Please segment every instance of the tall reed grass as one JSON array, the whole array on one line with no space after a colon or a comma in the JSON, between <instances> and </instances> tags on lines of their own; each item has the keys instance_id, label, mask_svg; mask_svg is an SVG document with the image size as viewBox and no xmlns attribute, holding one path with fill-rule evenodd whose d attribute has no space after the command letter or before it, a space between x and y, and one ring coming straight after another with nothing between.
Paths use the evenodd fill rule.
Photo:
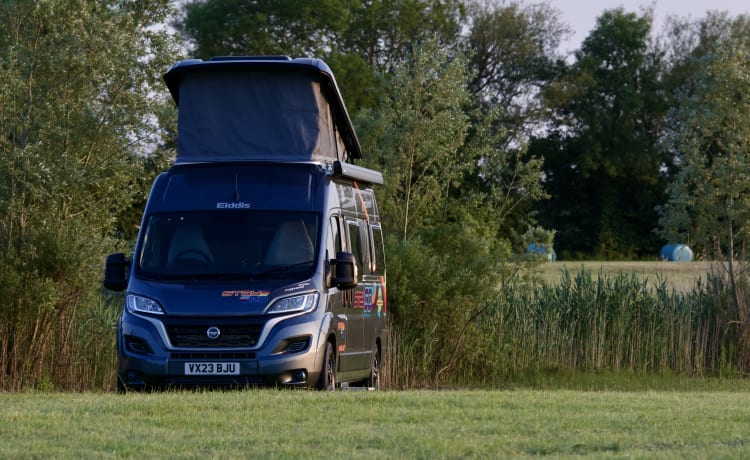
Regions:
<instances>
[{"instance_id":1,"label":"tall reed grass","mask_svg":"<svg viewBox=\"0 0 750 460\"><path fill-rule=\"evenodd\" d=\"M473 341L446 382L437 382L420 370L422 360L429 362L429 349L410 341L394 326L392 344L389 383L396 388L439 385L443 383L463 385L493 385L523 376L556 371L567 373L598 372L666 373L693 376L738 376L741 372L739 349L740 330L731 313L729 284L721 277L709 275L698 281L690 292L676 292L663 279L651 284L633 274L619 274L592 276L590 272L565 273L557 283L533 287L522 283L508 285L490 308L486 308L472 328Z\"/></svg>"},{"instance_id":2,"label":"tall reed grass","mask_svg":"<svg viewBox=\"0 0 750 460\"><path fill-rule=\"evenodd\" d=\"M102 296L91 302L71 302L68 308L60 310L50 309L18 316L11 321L7 317L0 319L0 372L0 391L17 391L26 389L79 391L96 389L103 390L111 389L114 383L116 350L115 345L115 329L117 315L121 307L108 297Z\"/></svg>"},{"instance_id":3,"label":"tall reed grass","mask_svg":"<svg viewBox=\"0 0 750 460\"><path fill-rule=\"evenodd\" d=\"M507 371L522 369L559 368L570 370L668 371L691 374L702 374L717 367L721 356L721 338L724 320L715 299L701 295L701 288L686 296L668 291L664 282L653 289L633 275L620 274L594 280L589 272L581 272L574 277L564 274L559 284L532 290L515 287L507 291L502 304L485 318L485 326L511 354L505 357Z\"/></svg>"}]
</instances>

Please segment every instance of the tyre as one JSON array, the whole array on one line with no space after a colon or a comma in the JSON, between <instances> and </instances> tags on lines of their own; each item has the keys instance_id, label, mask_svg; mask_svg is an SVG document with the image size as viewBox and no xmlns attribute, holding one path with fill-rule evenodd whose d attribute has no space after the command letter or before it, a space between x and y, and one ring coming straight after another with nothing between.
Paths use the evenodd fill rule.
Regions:
<instances>
[{"instance_id":1,"label":"tyre","mask_svg":"<svg viewBox=\"0 0 750 460\"><path fill-rule=\"evenodd\" d=\"M370 375L367 381L367 387L376 391L379 391L381 387L380 384L380 366L379 355L377 347L373 353L373 356L370 369Z\"/></svg>"},{"instance_id":2,"label":"tyre","mask_svg":"<svg viewBox=\"0 0 750 460\"><path fill-rule=\"evenodd\" d=\"M318 390L333 391L336 387L335 373L336 367L335 356L333 350L333 346L329 341L326 346L324 358L321 373L318 381L317 388Z\"/></svg>"}]
</instances>

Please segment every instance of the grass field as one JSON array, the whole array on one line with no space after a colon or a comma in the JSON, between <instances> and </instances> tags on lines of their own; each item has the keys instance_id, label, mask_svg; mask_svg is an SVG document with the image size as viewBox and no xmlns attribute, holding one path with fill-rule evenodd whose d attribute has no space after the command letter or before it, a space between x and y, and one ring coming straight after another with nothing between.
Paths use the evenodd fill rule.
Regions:
<instances>
[{"instance_id":1,"label":"grass field","mask_svg":"<svg viewBox=\"0 0 750 460\"><path fill-rule=\"evenodd\" d=\"M572 275L584 271L590 272L594 278L600 275L629 274L634 274L641 280L647 281L651 286L663 279L669 286L680 292L685 292L692 289L697 279L702 278L712 269L712 264L708 262L661 262L619 261L615 262L599 261L556 261L542 264L539 269L541 280L547 283L554 283L559 279L562 272L566 270Z\"/></svg>"},{"instance_id":2,"label":"grass field","mask_svg":"<svg viewBox=\"0 0 750 460\"><path fill-rule=\"evenodd\" d=\"M372 392L321 393L298 391L257 390L229 392L142 394L0 394L0 458L403 458L518 458L539 456L589 458L750 458L750 387L746 381L721 385L717 391L587 391L551 390Z\"/></svg>"}]
</instances>

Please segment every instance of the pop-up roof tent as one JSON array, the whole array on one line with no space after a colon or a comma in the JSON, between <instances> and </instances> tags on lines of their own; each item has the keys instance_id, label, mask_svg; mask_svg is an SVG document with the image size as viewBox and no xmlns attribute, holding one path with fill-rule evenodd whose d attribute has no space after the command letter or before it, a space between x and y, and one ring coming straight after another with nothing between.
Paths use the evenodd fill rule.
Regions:
<instances>
[{"instance_id":1,"label":"pop-up roof tent","mask_svg":"<svg viewBox=\"0 0 750 460\"><path fill-rule=\"evenodd\" d=\"M213 58L207 61L196 59L181 61L172 66L163 77L178 108L178 130L177 163L258 160L283 161L333 161L350 162L361 157L361 149L331 69L322 60L280 57L229 57Z\"/></svg>"}]
</instances>

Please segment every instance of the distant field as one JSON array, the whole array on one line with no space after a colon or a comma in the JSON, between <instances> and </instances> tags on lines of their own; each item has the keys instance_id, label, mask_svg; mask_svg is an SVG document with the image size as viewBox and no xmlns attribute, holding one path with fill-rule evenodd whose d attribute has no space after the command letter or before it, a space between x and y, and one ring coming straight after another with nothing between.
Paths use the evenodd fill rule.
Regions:
<instances>
[{"instance_id":1,"label":"distant field","mask_svg":"<svg viewBox=\"0 0 750 460\"><path fill-rule=\"evenodd\" d=\"M340 458L526 458L544 456L555 458L750 458L750 393L747 384L738 380L736 389L713 391L593 391L543 390L465 391L353 392L325 393L277 390L195 393L135 394L0 394L0 458Z\"/></svg>"},{"instance_id":2,"label":"distant field","mask_svg":"<svg viewBox=\"0 0 750 460\"><path fill-rule=\"evenodd\" d=\"M540 268L540 275L542 282L553 283L558 280L565 269L572 275L585 271L589 271L594 279L598 278L599 274L610 275L621 273L630 274L635 273L638 278L646 281L653 286L658 280L663 279L678 292L685 292L692 289L696 280L704 277L712 269L712 262L619 262L585 261L566 262L559 261L544 263Z\"/></svg>"}]
</instances>

